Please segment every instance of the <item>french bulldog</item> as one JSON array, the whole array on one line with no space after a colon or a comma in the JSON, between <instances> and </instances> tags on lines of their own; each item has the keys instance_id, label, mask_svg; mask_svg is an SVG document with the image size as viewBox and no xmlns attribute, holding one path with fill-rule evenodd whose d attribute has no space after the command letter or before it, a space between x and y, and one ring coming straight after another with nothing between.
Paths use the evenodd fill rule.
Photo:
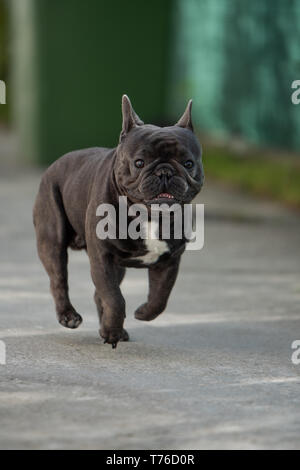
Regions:
<instances>
[{"instance_id":1,"label":"french bulldog","mask_svg":"<svg viewBox=\"0 0 300 470\"><path fill-rule=\"evenodd\" d=\"M50 279L50 287L55 303L59 323L68 328L77 328L83 320L71 303L68 292L68 248L87 251L95 290L94 297L100 320L100 336L115 349L118 341L128 341L129 335L123 327L125 316L125 301L120 289L120 284L124 276L126 267L148 268L149 282L148 300L135 311L135 319L150 321L163 312L176 279L182 254L186 246L186 237L163 239L160 234L156 239L141 238L133 239L120 237L100 239L96 233L98 219L97 208L103 203L112 205L119 214L119 196L126 196L128 208L133 204L139 203L150 209L153 204L170 203L189 204L202 187L204 177L200 144L193 130L191 115L192 100L190 100L183 115L175 125L166 127L144 124L135 112L128 98L125 94L122 98L122 110L123 122L118 147L111 149L98 147L70 152L61 157L48 168L42 178L33 211L33 218L36 232L38 253Z\"/></svg>"}]
</instances>

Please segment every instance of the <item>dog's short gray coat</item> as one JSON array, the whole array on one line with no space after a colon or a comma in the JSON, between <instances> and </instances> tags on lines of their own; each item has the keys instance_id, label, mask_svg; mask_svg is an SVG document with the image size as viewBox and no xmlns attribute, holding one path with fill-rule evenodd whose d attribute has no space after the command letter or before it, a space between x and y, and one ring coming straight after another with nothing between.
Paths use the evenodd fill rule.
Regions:
<instances>
[{"instance_id":1,"label":"dog's short gray coat","mask_svg":"<svg viewBox=\"0 0 300 470\"><path fill-rule=\"evenodd\" d=\"M199 191L203 183L203 171L200 146L194 133L191 118L191 100L177 125L162 128L151 125L145 125L135 113L128 98L125 94L122 101L123 123L119 144L115 149L95 148L75 151L65 155L52 164L43 175L34 208L34 223L36 231L38 252L50 279L50 286L55 302L58 319L63 326L76 329L83 320L71 303L68 293L67 263L68 259L67 248L86 249L90 262L92 279L95 285L95 300L100 320L100 336L115 347L119 340L128 340L129 336L123 326L125 315L125 302L119 287L124 276L126 267L147 268L149 273L149 299L135 311L135 317L141 320L152 320L165 309L169 295L176 279L181 256L185 248L185 239L152 240L112 239L100 240L96 235L96 226L99 218L95 214L100 203L111 203L118 210L119 196L127 196L128 206L137 202L144 203L150 209L153 203L167 202L163 195L167 194L180 204L189 203Z\"/></svg>"}]
</instances>

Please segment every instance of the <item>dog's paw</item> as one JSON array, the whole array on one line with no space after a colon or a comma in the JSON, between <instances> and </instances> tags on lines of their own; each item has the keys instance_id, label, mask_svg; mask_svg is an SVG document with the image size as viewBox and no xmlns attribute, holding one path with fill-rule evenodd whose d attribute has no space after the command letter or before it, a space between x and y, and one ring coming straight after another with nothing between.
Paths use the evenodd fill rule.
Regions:
<instances>
[{"instance_id":1,"label":"dog's paw","mask_svg":"<svg viewBox=\"0 0 300 470\"><path fill-rule=\"evenodd\" d=\"M143 303L135 312L135 318L142 321L150 321L156 318L164 309L162 308L151 308L148 303Z\"/></svg>"},{"instance_id":2,"label":"dog's paw","mask_svg":"<svg viewBox=\"0 0 300 470\"><path fill-rule=\"evenodd\" d=\"M78 327L82 322L82 317L76 312L71 311L66 313L58 315L58 320L61 325L67 328L74 329Z\"/></svg>"},{"instance_id":3,"label":"dog's paw","mask_svg":"<svg viewBox=\"0 0 300 470\"><path fill-rule=\"evenodd\" d=\"M108 343L112 345L112 348L116 348L119 341L129 341L129 336L126 330L125 329L113 328L108 329L102 326L99 331L100 335L104 340L104 343Z\"/></svg>"}]
</instances>

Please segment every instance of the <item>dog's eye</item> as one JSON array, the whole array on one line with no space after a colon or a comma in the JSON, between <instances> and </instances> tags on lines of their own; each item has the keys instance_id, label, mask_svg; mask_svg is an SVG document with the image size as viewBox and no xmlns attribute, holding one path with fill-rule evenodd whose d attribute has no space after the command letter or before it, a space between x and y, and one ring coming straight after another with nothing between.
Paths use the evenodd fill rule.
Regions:
<instances>
[{"instance_id":1,"label":"dog's eye","mask_svg":"<svg viewBox=\"0 0 300 470\"><path fill-rule=\"evenodd\" d=\"M187 169L189 169L193 168L194 164L193 161L189 160L188 160L184 163L184 167Z\"/></svg>"},{"instance_id":2,"label":"dog's eye","mask_svg":"<svg viewBox=\"0 0 300 470\"><path fill-rule=\"evenodd\" d=\"M139 159L135 161L135 166L138 168L143 168L144 166L144 161L141 159Z\"/></svg>"}]
</instances>

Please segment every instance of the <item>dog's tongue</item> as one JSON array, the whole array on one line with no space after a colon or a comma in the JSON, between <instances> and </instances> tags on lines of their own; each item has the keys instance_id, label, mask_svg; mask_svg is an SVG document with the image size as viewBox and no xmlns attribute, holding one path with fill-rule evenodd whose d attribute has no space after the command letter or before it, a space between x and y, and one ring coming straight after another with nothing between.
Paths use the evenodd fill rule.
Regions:
<instances>
[{"instance_id":1,"label":"dog's tongue","mask_svg":"<svg viewBox=\"0 0 300 470\"><path fill-rule=\"evenodd\" d=\"M171 194L167 193L161 193L156 197L159 198L165 198L174 199L174 198Z\"/></svg>"}]
</instances>

